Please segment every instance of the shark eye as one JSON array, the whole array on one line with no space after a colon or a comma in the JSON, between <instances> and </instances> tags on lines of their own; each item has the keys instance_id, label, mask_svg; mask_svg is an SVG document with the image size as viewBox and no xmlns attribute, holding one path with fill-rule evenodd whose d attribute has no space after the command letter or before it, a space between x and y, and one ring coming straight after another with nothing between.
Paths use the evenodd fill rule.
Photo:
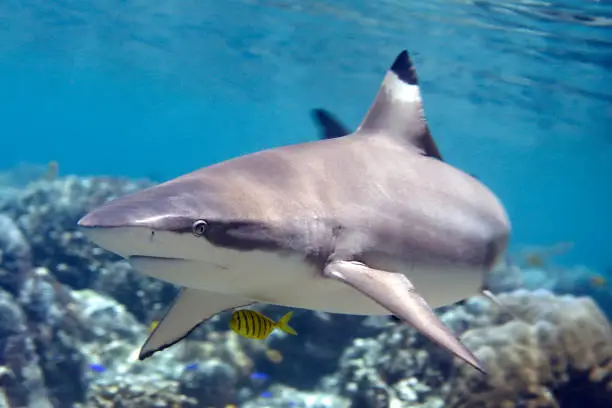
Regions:
<instances>
[{"instance_id":1,"label":"shark eye","mask_svg":"<svg viewBox=\"0 0 612 408\"><path fill-rule=\"evenodd\" d=\"M196 220L192 225L192 231L195 236L198 237L203 236L206 231L207 225L206 221L202 220Z\"/></svg>"}]
</instances>

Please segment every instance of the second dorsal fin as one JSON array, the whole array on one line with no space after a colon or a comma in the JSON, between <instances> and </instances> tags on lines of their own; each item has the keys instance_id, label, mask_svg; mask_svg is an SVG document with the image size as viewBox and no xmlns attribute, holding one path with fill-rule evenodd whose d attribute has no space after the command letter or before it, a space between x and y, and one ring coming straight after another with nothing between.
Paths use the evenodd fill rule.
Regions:
<instances>
[{"instance_id":1,"label":"second dorsal fin","mask_svg":"<svg viewBox=\"0 0 612 408\"><path fill-rule=\"evenodd\" d=\"M313 119L320 129L320 139L331 139L344 136L351 133L343 123L327 110L320 108L315 108L311 112Z\"/></svg>"},{"instance_id":2,"label":"second dorsal fin","mask_svg":"<svg viewBox=\"0 0 612 408\"><path fill-rule=\"evenodd\" d=\"M357 133L387 136L406 143L413 147L422 154L442 160L442 157L436 144L432 137L424 115L420 90L417 75L412 62L407 51L404 50L398 55L388 71L374 101L359 127Z\"/></svg>"}]
</instances>

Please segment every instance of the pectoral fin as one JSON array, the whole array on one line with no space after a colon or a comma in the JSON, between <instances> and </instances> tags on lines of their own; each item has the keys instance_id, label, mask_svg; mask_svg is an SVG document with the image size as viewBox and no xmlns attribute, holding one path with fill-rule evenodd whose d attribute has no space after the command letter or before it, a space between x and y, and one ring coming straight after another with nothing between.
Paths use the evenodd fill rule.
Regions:
<instances>
[{"instance_id":1,"label":"pectoral fin","mask_svg":"<svg viewBox=\"0 0 612 408\"><path fill-rule=\"evenodd\" d=\"M405 275L397 273L373 269L359 262L343 261L333 261L324 268L324 276L339 280L351 286L387 309L399 318L413 326L426 336L455 355L468 363L480 371L486 374L484 366L439 319Z\"/></svg>"},{"instance_id":2,"label":"pectoral fin","mask_svg":"<svg viewBox=\"0 0 612 408\"><path fill-rule=\"evenodd\" d=\"M188 336L198 325L223 311L255 303L248 299L235 296L187 288L183 288L174 301L163 318L157 323L142 347L139 354L139 360L143 360L151 356L155 353L171 346Z\"/></svg>"}]
</instances>

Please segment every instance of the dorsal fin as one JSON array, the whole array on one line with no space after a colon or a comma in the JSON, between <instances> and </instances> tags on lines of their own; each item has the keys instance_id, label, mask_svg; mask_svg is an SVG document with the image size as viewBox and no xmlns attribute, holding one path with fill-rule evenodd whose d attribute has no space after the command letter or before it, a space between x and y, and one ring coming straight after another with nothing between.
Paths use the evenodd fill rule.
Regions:
<instances>
[{"instance_id":1,"label":"dorsal fin","mask_svg":"<svg viewBox=\"0 0 612 408\"><path fill-rule=\"evenodd\" d=\"M331 139L344 136L351 133L335 116L325 109L317 108L310 111L313 119L320 129L320 139Z\"/></svg>"},{"instance_id":2,"label":"dorsal fin","mask_svg":"<svg viewBox=\"0 0 612 408\"><path fill-rule=\"evenodd\" d=\"M421 95L417 75L408 53L405 49L397 57L387 73L373 103L359 127L357 132L368 134L383 134L399 140L404 140L423 154L432 157L442 160L441 155L432 137L424 116Z\"/></svg>"}]
</instances>

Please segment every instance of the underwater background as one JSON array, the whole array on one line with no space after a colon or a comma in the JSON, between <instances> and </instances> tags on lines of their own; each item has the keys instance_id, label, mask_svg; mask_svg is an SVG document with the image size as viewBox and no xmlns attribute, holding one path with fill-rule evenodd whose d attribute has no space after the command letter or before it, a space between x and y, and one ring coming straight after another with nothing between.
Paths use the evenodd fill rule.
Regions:
<instances>
[{"instance_id":1,"label":"underwater background","mask_svg":"<svg viewBox=\"0 0 612 408\"><path fill-rule=\"evenodd\" d=\"M612 407L612 340L609 320L612 315L612 75L612 2L607 0L523 1L364 1L230 0L220 1L0 0L0 407L459 407ZM319 133L310 111L315 108L328 109L354 130L369 107L390 62L404 48L410 52L419 75L427 120L446 161L476 176L502 199L512 222L512 240L506 261L492 274L490 285L505 307L499 310L480 297L439 310L443 319L477 355L493 365L492 376L483 378L446 354L410 327L383 319L297 311L291 321L298 337L275 333L266 342L244 339L227 330L227 315L205 323L185 341L143 362L135 361L134 354L145 339L150 322L171 303L177 288L134 272L124 261L92 244L75 228L79 217L108 200L222 160L266 148L318 139ZM287 310L262 304L257 309L276 320Z\"/></svg>"}]
</instances>

